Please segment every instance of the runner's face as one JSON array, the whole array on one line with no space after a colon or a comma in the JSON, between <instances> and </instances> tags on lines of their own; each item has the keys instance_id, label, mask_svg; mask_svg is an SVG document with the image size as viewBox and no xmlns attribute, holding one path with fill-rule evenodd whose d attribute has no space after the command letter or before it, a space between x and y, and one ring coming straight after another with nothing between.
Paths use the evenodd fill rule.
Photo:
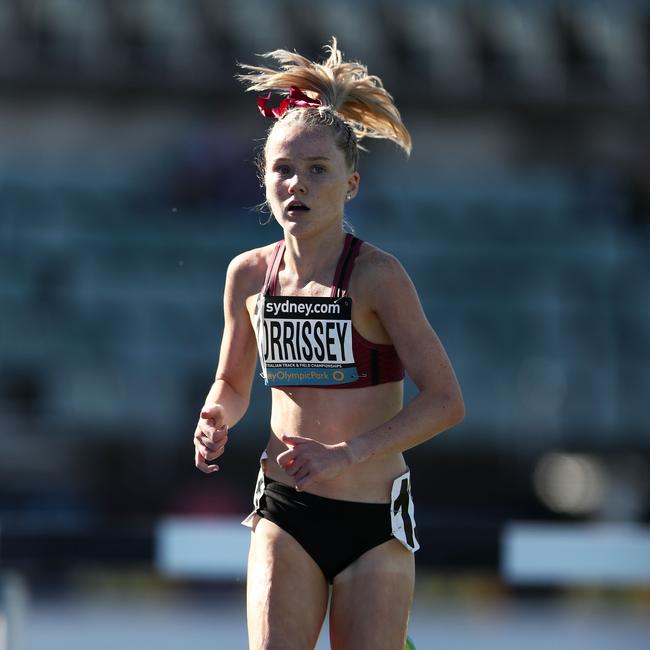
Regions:
<instances>
[{"instance_id":1,"label":"runner's face","mask_svg":"<svg viewBox=\"0 0 650 650\"><path fill-rule=\"evenodd\" d=\"M343 209L347 194L354 196L358 188L359 176L357 172L350 173L341 150L337 147L330 131L325 126L306 127L299 122L285 125L279 125L272 130L266 144L266 170L265 175L266 197L276 220L288 234L313 236L331 228L342 229Z\"/></svg>"}]
</instances>

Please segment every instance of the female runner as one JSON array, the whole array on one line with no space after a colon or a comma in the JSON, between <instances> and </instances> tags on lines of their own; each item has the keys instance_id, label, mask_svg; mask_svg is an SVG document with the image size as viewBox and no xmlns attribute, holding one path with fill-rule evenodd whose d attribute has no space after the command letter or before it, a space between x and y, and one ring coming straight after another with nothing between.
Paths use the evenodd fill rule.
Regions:
<instances>
[{"instance_id":1,"label":"female runner","mask_svg":"<svg viewBox=\"0 0 650 650\"><path fill-rule=\"evenodd\" d=\"M388 138L410 153L410 137L394 104L378 77L369 75L363 65L344 61L333 38L326 61L318 63L281 49L264 55L278 61L278 69L245 65L241 78L251 91L289 91L277 108L269 108L270 95L257 100L262 113L276 119L269 130L260 164L268 206L283 231L283 241L237 255L228 266L224 296L225 323L216 378L206 398L194 435L195 465L206 474L219 470L212 462L223 454L229 431L247 412L258 351L265 383L272 388L270 436L262 457L252 513L244 523L252 528L247 581L248 642L253 650L307 650L315 647L326 614L331 584L330 641L335 650L399 650L404 647L414 584L414 552L418 547L408 471L402 452L457 424L465 416L461 391L447 355L424 314L416 292L406 272L393 256L352 236L344 227L344 205L359 193L358 144L362 136ZM403 407L403 373L407 371L420 392Z\"/></svg>"}]
</instances>

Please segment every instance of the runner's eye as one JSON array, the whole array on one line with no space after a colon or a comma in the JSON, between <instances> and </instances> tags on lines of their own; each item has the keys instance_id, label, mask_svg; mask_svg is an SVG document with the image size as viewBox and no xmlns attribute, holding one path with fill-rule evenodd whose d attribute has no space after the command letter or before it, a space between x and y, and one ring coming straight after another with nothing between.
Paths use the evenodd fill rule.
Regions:
<instances>
[{"instance_id":1,"label":"runner's eye","mask_svg":"<svg viewBox=\"0 0 650 650\"><path fill-rule=\"evenodd\" d=\"M313 165L311 169L313 173L317 174L321 174L325 172L326 168L322 165Z\"/></svg>"},{"instance_id":2,"label":"runner's eye","mask_svg":"<svg viewBox=\"0 0 650 650\"><path fill-rule=\"evenodd\" d=\"M280 175L282 176L286 176L290 174L291 169L289 165L281 164L274 167L274 171Z\"/></svg>"}]
</instances>

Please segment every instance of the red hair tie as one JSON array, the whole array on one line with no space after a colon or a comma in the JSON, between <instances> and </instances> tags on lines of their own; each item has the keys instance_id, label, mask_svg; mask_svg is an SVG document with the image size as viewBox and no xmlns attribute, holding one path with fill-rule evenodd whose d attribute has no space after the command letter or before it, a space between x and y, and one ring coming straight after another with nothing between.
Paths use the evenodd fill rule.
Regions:
<instances>
[{"instance_id":1,"label":"red hair tie","mask_svg":"<svg viewBox=\"0 0 650 650\"><path fill-rule=\"evenodd\" d=\"M280 119L286 111L293 107L307 108L314 107L318 107L322 105L321 99L313 99L305 94L297 86L291 86L289 92L288 97L281 101L279 106L272 108L266 107L271 97L271 91L266 97L262 96L258 98L257 104L260 111L264 117Z\"/></svg>"}]
</instances>

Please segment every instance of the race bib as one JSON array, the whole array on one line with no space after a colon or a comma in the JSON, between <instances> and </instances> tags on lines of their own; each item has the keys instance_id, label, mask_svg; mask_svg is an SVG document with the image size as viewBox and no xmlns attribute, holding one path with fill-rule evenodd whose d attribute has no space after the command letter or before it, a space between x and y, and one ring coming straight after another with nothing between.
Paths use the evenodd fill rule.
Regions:
<instances>
[{"instance_id":1,"label":"race bib","mask_svg":"<svg viewBox=\"0 0 650 650\"><path fill-rule=\"evenodd\" d=\"M347 297L335 298L328 297L262 296L257 307L258 317L257 335L263 376L268 386L295 385L334 385L357 381L358 376L353 355L352 342L351 299Z\"/></svg>"},{"instance_id":2,"label":"race bib","mask_svg":"<svg viewBox=\"0 0 650 650\"><path fill-rule=\"evenodd\" d=\"M417 551L420 547L417 537L417 532L414 515L414 506L411 494L410 472L408 469L405 473L395 479L392 486L391 495L391 516L392 532L393 536L412 552Z\"/></svg>"}]
</instances>

